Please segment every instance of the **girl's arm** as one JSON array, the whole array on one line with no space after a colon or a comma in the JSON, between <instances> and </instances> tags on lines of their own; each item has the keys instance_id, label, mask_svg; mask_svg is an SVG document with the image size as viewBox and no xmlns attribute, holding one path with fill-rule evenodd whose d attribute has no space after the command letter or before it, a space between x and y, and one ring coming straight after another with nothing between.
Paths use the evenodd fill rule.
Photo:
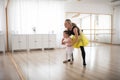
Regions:
<instances>
[{"instance_id":1,"label":"girl's arm","mask_svg":"<svg viewBox=\"0 0 120 80\"><path fill-rule=\"evenodd\" d=\"M61 43L62 45L66 44L64 42L63 43L64 39L63 37Z\"/></svg>"}]
</instances>

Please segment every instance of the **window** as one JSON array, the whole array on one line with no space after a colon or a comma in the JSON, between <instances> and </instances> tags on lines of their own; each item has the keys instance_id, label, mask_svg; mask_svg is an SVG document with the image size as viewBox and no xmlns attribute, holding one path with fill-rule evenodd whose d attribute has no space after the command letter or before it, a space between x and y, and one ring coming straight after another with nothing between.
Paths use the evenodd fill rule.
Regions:
<instances>
[{"instance_id":1,"label":"window","mask_svg":"<svg viewBox=\"0 0 120 80\"><path fill-rule=\"evenodd\" d=\"M111 34L112 36L111 29L112 29L111 26L111 15L107 15L101 14L97 15L99 14L82 14L78 12L69 12L67 13L66 14L66 18L68 18L72 20L72 21L76 23L79 28L84 30L84 34L87 36L90 41L100 42L107 43L111 43Z\"/></svg>"}]
</instances>

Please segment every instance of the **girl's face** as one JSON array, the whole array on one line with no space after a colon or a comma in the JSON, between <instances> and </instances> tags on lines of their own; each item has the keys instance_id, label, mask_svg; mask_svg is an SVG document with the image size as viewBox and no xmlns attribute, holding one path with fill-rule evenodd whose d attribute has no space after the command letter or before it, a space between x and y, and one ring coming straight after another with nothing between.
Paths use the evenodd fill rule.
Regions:
<instances>
[{"instance_id":1,"label":"girl's face","mask_svg":"<svg viewBox=\"0 0 120 80\"><path fill-rule=\"evenodd\" d=\"M69 37L68 34L64 33L63 34L64 38L68 38Z\"/></svg>"}]
</instances>

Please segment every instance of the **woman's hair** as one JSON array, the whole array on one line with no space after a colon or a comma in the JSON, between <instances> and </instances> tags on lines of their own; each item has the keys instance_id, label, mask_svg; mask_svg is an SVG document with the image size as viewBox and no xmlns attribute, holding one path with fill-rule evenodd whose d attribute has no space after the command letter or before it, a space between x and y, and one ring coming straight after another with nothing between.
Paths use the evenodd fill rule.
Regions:
<instances>
[{"instance_id":1,"label":"woman's hair","mask_svg":"<svg viewBox=\"0 0 120 80\"><path fill-rule=\"evenodd\" d=\"M70 21L71 23L71 20L69 19L64 20L66 21Z\"/></svg>"},{"instance_id":2,"label":"woman's hair","mask_svg":"<svg viewBox=\"0 0 120 80\"><path fill-rule=\"evenodd\" d=\"M72 23L72 26L78 26L74 23Z\"/></svg>"},{"instance_id":3,"label":"woman's hair","mask_svg":"<svg viewBox=\"0 0 120 80\"><path fill-rule=\"evenodd\" d=\"M62 32L66 33L64 34L68 34L68 36L72 35L70 33L70 31L66 30Z\"/></svg>"},{"instance_id":4,"label":"woman's hair","mask_svg":"<svg viewBox=\"0 0 120 80\"><path fill-rule=\"evenodd\" d=\"M66 21L72 25L73 26L75 26L80 30L76 24L76 23L70 21L72 20L69 19L64 20ZM82 28L81 31L83 32Z\"/></svg>"}]
</instances>

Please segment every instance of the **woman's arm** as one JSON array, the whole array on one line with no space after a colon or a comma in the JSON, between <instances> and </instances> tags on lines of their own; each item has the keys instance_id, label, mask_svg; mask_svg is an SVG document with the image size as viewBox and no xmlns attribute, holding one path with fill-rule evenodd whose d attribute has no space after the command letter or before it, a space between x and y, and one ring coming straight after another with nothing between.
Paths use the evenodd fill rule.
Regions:
<instances>
[{"instance_id":1,"label":"woman's arm","mask_svg":"<svg viewBox=\"0 0 120 80\"><path fill-rule=\"evenodd\" d=\"M75 39L73 40L72 45L74 45L78 40L78 29L76 28L74 28L73 31L75 35Z\"/></svg>"}]
</instances>

